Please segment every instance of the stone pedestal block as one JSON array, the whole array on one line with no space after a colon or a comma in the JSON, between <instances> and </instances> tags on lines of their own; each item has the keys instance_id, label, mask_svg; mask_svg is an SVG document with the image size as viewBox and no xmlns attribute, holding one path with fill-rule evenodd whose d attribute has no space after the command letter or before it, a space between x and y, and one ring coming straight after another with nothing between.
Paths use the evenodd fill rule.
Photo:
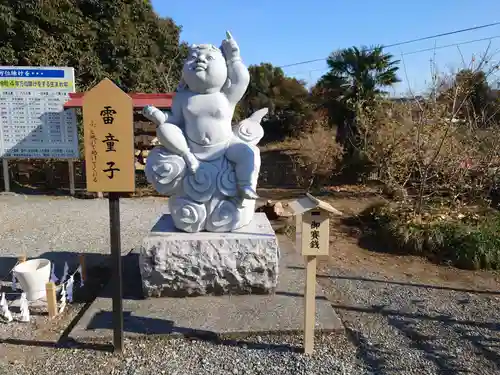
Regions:
<instances>
[{"instance_id":1,"label":"stone pedestal block","mask_svg":"<svg viewBox=\"0 0 500 375\"><path fill-rule=\"evenodd\" d=\"M180 231L176 228L170 215L162 216L149 234L143 241L139 262L142 279L143 290L146 297L176 296L180 297L211 294L219 295L226 294L263 294L272 293L277 286L279 257L280 253L277 239L269 221L264 213L257 213L249 224L233 232L223 233L207 232L189 233Z\"/></svg>"}]
</instances>

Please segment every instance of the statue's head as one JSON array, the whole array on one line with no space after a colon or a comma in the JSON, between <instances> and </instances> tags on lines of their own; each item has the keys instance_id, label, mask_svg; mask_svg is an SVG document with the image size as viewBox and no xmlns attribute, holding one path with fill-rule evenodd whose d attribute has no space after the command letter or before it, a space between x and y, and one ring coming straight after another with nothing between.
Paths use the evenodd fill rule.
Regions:
<instances>
[{"instance_id":1,"label":"statue's head","mask_svg":"<svg viewBox=\"0 0 500 375\"><path fill-rule=\"evenodd\" d=\"M189 53L184 63L182 77L183 82L192 92L204 93L220 91L226 82L227 78L227 68L226 61L220 49L210 44L203 44L199 45L192 45L189 49Z\"/></svg>"}]
</instances>

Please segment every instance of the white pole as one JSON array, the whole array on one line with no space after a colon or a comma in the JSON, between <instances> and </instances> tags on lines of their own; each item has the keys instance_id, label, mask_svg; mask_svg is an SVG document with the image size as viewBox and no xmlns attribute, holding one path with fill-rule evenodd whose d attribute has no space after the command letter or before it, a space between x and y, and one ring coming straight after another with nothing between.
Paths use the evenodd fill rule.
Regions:
<instances>
[{"instance_id":1,"label":"white pole","mask_svg":"<svg viewBox=\"0 0 500 375\"><path fill-rule=\"evenodd\" d=\"M73 159L68 161L69 179L70 191L70 195L73 196L75 195L75 178L74 167L74 163Z\"/></svg>"},{"instance_id":2,"label":"white pole","mask_svg":"<svg viewBox=\"0 0 500 375\"><path fill-rule=\"evenodd\" d=\"M4 188L5 192L10 192L10 180L8 164L8 159L4 158L2 160L3 170Z\"/></svg>"}]
</instances>

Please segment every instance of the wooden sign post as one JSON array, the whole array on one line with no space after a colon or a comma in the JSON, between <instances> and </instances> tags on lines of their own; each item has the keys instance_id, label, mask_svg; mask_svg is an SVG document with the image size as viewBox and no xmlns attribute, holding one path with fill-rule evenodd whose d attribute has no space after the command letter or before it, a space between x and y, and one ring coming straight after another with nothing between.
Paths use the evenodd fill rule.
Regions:
<instances>
[{"instance_id":1,"label":"wooden sign post","mask_svg":"<svg viewBox=\"0 0 500 375\"><path fill-rule=\"evenodd\" d=\"M296 245L298 249L305 258L306 267L305 298L304 327L304 352L307 354L312 354L314 347L314 337L316 306L316 278L317 256L329 256L329 217L330 213L338 215L342 215L342 213L334 208L329 204L318 199L307 193L306 196L289 204L296 216Z\"/></svg>"},{"instance_id":2,"label":"wooden sign post","mask_svg":"<svg viewBox=\"0 0 500 375\"><path fill-rule=\"evenodd\" d=\"M120 216L119 193L135 191L135 169L133 119L133 104L132 99L109 79L105 79L91 90L85 93L83 100L83 112L85 155L87 189L89 192L108 193L110 224L110 235L111 253L113 260L113 274L112 279L115 287L113 295L113 315L114 337L113 342L115 351L121 352L123 347L122 277L120 230Z\"/></svg>"}]
</instances>

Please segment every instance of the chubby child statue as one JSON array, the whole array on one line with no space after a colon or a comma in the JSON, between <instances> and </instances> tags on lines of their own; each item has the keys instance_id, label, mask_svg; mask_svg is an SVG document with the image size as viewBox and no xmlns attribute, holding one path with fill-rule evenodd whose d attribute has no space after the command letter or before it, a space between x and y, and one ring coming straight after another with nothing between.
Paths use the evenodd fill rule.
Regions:
<instances>
[{"instance_id":1,"label":"chubby child statue","mask_svg":"<svg viewBox=\"0 0 500 375\"><path fill-rule=\"evenodd\" d=\"M234 169L236 195L232 201L237 207L241 208L245 200L254 200L258 198L256 191L258 176L260 168L260 152L256 145L263 135L263 131L260 122L267 112L267 108L261 109L233 128L232 120L236 105L243 96L248 86L250 79L248 70L242 61L238 45L228 31L220 49L210 44L191 45L183 67L182 78L173 100L171 111L167 114L152 106L144 107L143 115L157 125L157 137L160 145L173 154L182 158L187 175L191 174L191 180L201 182L197 175L201 165L226 158ZM208 204L206 215L210 216L214 204ZM207 203L205 199L193 199L198 203ZM184 182L184 190L190 191L191 187L186 187ZM211 176L212 180L217 180L218 176ZM220 170L216 173L212 168L213 174L221 174ZM190 229L181 228L188 231L198 231ZM238 227L236 222L231 229ZM208 184L206 176L203 180Z\"/></svg>"}]
</instances>

